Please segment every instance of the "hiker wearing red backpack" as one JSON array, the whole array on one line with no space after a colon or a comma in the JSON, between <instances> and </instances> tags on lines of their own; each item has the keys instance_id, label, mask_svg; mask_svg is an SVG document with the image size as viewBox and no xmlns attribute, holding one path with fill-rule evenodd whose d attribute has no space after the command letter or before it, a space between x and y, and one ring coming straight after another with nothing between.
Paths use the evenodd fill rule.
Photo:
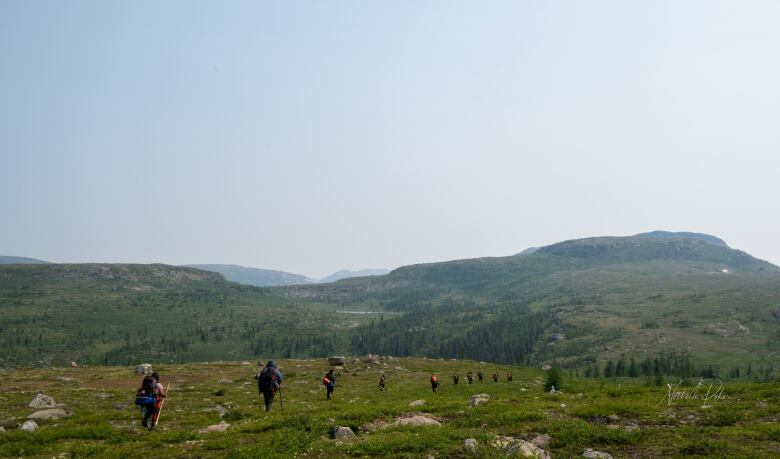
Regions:
<instances>
[{"instance_id":1,"label":"hiker wearing red backpack","mask_svg":"<svg viewBox=\"0 0 780 459\"><path fill-rule=\"evenodd\" d=\"M145 376L142 382L142 386L137 391L135 404L139 406L141 411L142 419L141 423L143 427L154 428L154 416L159 412L159 404L161 400L165 395L161 385L158 382L159 374L156 379L154 376ZM151 417L153 422L148 424Z\"/></svg>"},{"instance_id":2,"label":"hiker wearing red backpack","mask_svg":"<svg viewBox=\"0 0 780 459\"><path fill-rule=\"evenodd\" d=\"M434 392L435 393L439 385L439 380L438 376L434 374L430 377L430 381L433 393Z\"/></svg>"},{"instance_id":3,"label":"hiker wearing red backpack","mask_svg":"<svg viewBox=\"0 0 780 459\"><path fill-rule=\"evenodd\" d=\"M334 371L333 369L330 369L328 373L323 377L323 383L326 387L326 400L332 400L332 396L335 388L336 381Z\"/></svg>"},{"instance_id":4,"label":"hiker wearing red backpack","mask_svg":"<svg viewBox=\"0 0 780 459\"><path fill-rule=\"evenodd\" d=\"M274 360L269 360L265 366L257 376L259 393L263 394L265 407L265 412L270 412L275 395L280 388L282 381L282 374L276 367Z\"/></svg>"}]
</instances>

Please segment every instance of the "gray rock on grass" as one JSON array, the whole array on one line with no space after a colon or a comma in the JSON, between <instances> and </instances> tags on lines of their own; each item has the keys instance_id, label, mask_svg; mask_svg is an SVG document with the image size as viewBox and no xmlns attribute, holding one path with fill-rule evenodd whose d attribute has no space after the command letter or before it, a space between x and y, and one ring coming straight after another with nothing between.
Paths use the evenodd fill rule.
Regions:
<instances>
[{"instance_id":1,"label":"gray rock on grass","mask_svg":"<svg viewBox=\"0 0 780 459\"><path fill-rule=\"evenodd\" d=\"M58 406L52 397L46 395L41 392L39 392L33 400L29 403L28 407L35 409L42 409L55 408Z\"/></svg>"},{"instance_id":2,"label":"gray rock on grass","mask_svg":"<svg viewBox=\"0 0 780 459\"><path fill-rule=\"evenodd\" d=\"M54 408L52 409L48 409L35 412L27 416L28 419L35 420L51 420L63 418L70 416L67 412L62 409L58 408Z\"/></svg>"},{"instance_id":3,"label":"gray rock on grass","mask_svg":"<svg viewBox=\"0 0 780 459\"><path fill-rule=\"evenodd\" d=\"M37 430L38 429L38 425L35 421L31 420L27 420L29 421L25 421L20 427L20 430L29 432L33 432Z\"/></svg>"},{"instance_id":4,"label":"gray rock on grass","mask_svg":"<svg viewBox=\"0 0 780 459\"><path fill-rule=\"evenodd\" d=\"M492 443L493 447L498 449L505 454L527 458L540 459L551 459L549 453L541 448L530 442L512 437L501 436L497 436Z\"/></svg>"},{"instance_id":5,"label":"gray rock on grass","mask_svg":"<svg viewBox=\"0 0 780 459\"><path fill-rule=\"evenodd\" d=\"M144 375L151 375L153 371L152 366L151 364L140 364L134 370L135 374Z\"/></svg>"},{"instance_id":6,"label":"gray rock on grass","mask_svg":"<svg viewBox=\"0 0 780 459\"><path fill-rule=\"evenodd\" d=\"M587 448L582 452L582 457L593 459L613 459L613 456L608 453L594 450L591 448Z\"/></svg>"},{"instance_id":7,"label":"gray rock on grass","mask_svg":"<svg viewBox=\"0 0 780 459\"><path fill-rule=\"evenodd\" d=\"M332 438L336 439L343 438L355 437L355 435L351 428L342 426L334 426L331 433Z\"/></svg>"},{"instance_id":8,"label":"gray rock on grass","mask_svg":"<svg viewBox=\"0 0 780 459\"><path fill-rule=\"evenodd\" d=\"M471 407L475 407L486 403L490 401L490 395L485 393L481 393L483 394L477 394L470 397L469 402L469 406Z\"/></svg>"}]
</instances>

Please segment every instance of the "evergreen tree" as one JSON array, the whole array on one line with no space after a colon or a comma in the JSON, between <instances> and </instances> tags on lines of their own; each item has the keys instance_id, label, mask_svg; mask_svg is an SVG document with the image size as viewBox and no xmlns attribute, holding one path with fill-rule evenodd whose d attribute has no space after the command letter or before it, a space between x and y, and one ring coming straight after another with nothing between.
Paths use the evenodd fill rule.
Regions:
<instances>
[{"instance_id":1,"label":"evergreen tree","mask_svg":"<svg viewBox=\"0 0 780 459\"><path fill-rule=\"evenodd\" d=\"M561 389L562 381L562 376L557 368L553 367L553 368L549 370L545 384L544 388L546 392L550 392L553 388L557 391Z\"/></svg>"}]
</instances>

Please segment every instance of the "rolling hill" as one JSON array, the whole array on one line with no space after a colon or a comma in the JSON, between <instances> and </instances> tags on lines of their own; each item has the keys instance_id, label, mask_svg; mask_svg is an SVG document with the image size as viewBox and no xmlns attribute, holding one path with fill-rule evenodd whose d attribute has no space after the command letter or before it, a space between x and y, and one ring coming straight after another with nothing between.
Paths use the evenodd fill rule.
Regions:
<instances>
[{"instance_id":1,"label":"rolling hill","mask_svg":"<svg viewBox=\"0 0 780 459\"><path fill-rule=\"evenodd\" d=\"M319 282L324 283L336 282L343 279L361 277L387 275L391 270L383 269L376 269L348 270L344 269L336 272L319 280Z\"/></svg>"},{"instance_id":2,"label":"rolling hill","mask_svg":"<svg viewBox=\"0 0 780 459\"><path fill-rule=\"evenodd\" d=\"M40 366L57 362L130 363L149 358L175 362L252 358L269 354L291 358L343 353L439 357L537 365L548 363L581 371L632 358L642 361L682 359L701 369L711 365L720 375L751 365L769 372L780 365L780 268L730 247L718 238L701 234L652 232L628 237L600 237L567 241L539 248L534 253L405 266L384 275L343 279L335 283L259 288L231 283L218 274L190 268L161 265L8 265L0 267L0 366Z\"/></svg>"},{"instance_id":3,"label":"rolling hill","mask_svg":"<svg viewBox=\"0 0 780 459\"><path fill-rule=\"evenodd\" d=\"M316 281L302 275L280 271L225 264L194 264L183 266L221 274L229 281L247 285L262 287L281 286L287 285L308 284Z\"/></svg>"},{"instance_id":4,"label":"rolling hill","mask_svg":"<svg viewBox=\"0 0 780 459\"><path fill-rule=\"evenodd\" d=\"M49 262L41 260L31 258L12 256L0 256L0 264L49 264Z\"/></svg>"}]
</instances>

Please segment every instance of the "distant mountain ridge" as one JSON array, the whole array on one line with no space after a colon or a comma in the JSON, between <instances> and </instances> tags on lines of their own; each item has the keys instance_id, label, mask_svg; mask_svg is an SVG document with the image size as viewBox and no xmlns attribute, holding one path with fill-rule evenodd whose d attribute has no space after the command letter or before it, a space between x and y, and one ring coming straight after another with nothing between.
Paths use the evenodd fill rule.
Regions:
<instances>
[{"instance_id":1,"label":"distant mountain ridge","mask_svg":"<svg viewBox=\"0 0 780 459\"><path fill-rule=\"evenodd\" d=\"M387 269L364 269L355 271L344 269L318 280L323 283L335 282L342 279L350 278L385 275L391 271Z\"/></svg>"},{"instance_id":2,"label":"distant mountain ridge","mask_svg":"<svg viewBox=\"0 0 780 459\"><path fill-rule=\"evenodd\" d=\"M0 264L50 264L50 262L31 258L24 257L10 256L0 256Z\"/></svg>"},{"instance_id":3,"label":"distant mountain ridge","mask_svg":"<svg viewBox=\"0 0 780 459\"><path fill-rule=\"evenodd\" d=\"M307 276L281 271L247 267L237 265L223 264L191 264L183 266L218 273L222 275L229 281L247 285L262 287L267 287L309 284L317 282Z\"/></svg>"}]
</instances>

